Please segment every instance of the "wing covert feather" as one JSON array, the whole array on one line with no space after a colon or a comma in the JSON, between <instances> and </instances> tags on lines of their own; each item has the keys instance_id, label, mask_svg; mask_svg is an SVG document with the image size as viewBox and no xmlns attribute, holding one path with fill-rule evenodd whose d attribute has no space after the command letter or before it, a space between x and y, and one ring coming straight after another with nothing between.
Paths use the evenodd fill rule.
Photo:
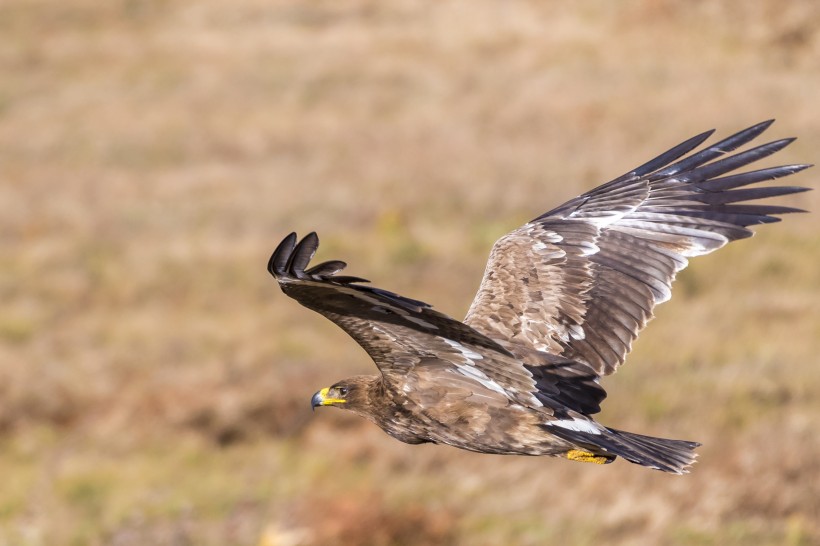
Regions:
<instances>
[{"instance_id":1,"label":"wing covert feather","mask_svg":"<svg viewBox=\"0 0 820 546\"><path fill-rule=\"evenodd\" d=\"M806 188L791 186L747 187L797 173L810 165L787 165L734 174L726 174L781 150L795 139L782 139L719 159L761 135L773 122L767 120L689 155L713 133L708 131L686 141L645 164L546 213L501 238L492 249L481 285L464 322L491 338L502 339L590 365L600 376L613 373L624 360L638 334L652 317L654 306L669 299L675 275L687 265L689 258L714 251L729 242L753 235L747 226L780 221L777 215L801 211L792 207L756 204L754 200L803 192Z\"/></svg>"},{"instance_id":2,"label":"wing covert feather","mask_svg":"<svg viewBox=\"0 0 820 546\"><path fill-rule=\"evenodd\" d=\"M538 390L532 373L500 344L467 325L434 310L426 303L401 296L385 290L357 284L362 279L333 275L345 265L340 261L325 262L311 269L304 270L318 247L318 236L311 232L297 244L295 234L290 235L277 247L268 264L269 271L278 281L282 290L304 306L321 314L338 325L367 351L386 380L396 388L400 388L414 369L426 366L432 362L448 366L450 370L474 385L476 392L493 391L511 401L530 407L541 407L541 403L534 395Z\"/></svg>"}]
</instances>

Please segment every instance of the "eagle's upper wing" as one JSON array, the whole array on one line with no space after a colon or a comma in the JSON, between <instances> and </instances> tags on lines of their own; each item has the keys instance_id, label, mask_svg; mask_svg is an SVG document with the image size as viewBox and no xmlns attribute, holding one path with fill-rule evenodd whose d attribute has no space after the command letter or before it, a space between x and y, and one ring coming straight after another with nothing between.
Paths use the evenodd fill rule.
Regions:
<instances>
[{"instance_id":1,"label":"eagle's upper wing","mask_svg":"<svg viewBox=\"0 0 820 546\"><path fill-rule=\"evenodd\" d=\"M689 258L714 251L731 241L751 236L750 225L780 221L775 215L800 211L790 207L745 203L762 198L801 192L807 188L780 186L749 188L745 186L794 174L810 165L787 165L726 176L721 176L776 152L789 144L793 139L774 141L722 159L715 160L754 139L773 122L767 120L680 160L708 138L713 131L695 136L632 171L546 213L501 238L493 247L480 287L464 322L491 338L503 339L588 364L601 375L613 373L624 360L634 339L652 316L654 306L669 299L675 274L686 266Z\"/></svg>"},{"instance_id":2,"label":"eagle's upper wing","mask_svg":"<svg viewBox=\"0 0 820 546\"><path fill-rule=\"evenodd\" d=\"M343 329L368 352L386 379L399 389L405 377L415 366L423 366L425 362L448 362L457 379L467 378L488 389L519 403L532 407L542 406L537 396L541 381L501 345L466 325L432 309L430 305L384 290L360 284L365 279L335 275L347 265L341 261L328 261L306 269L319 244L317 234L310 233L297 243L296 235L292 232L278 245L268 264L268 270L278 281L283 291L303 305L325 316ZM550 388L558 395L558 388L545 384L544 389Z\"/></svg>"}]
</instances>

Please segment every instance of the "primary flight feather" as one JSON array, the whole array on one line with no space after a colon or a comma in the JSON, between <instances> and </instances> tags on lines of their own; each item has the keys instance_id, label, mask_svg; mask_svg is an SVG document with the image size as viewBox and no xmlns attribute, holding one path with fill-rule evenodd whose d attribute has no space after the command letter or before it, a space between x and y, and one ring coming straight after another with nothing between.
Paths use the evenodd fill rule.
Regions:
<instances>
[{"instance_id":1,"label":"primary flight feather","mask_svg":"<svg viewBox=\"0 0 820 546\"><path fill-rule=\"evenodd\" d=\"M365 417L399 440L412 444L433 442L484 453L559 456L578 461L604 464L619 456L638 465L683 474L694 459L698 443L645 436L605 427L592 419L606 395L598 377L613 373L624 361L634 339L653 315L654 306L669 299L675 274L688 265L689 258L714 251L731 241L753 235L748 226L779 221L778 215L801 210L785 206L758 204L757 199L801 192L808 188L792 186L748 186L797 173L810 165L796 164L728 174L785 148L793 139L779 140L726 156L764 132L773 122L767 120L692 154L714 131L695 136L637 168L538 217L498 240L493 246L479 290L463 322L439 313L426 303L366 285L366 279L336 274L347 265L338 259L307 268L320 243L314 232L299 241L293 232L278 245L267 266L286 294L336 323L370 354L381 374L348 378L313 395L312 406L337 406Z\"/></svg>"}]
</instances>

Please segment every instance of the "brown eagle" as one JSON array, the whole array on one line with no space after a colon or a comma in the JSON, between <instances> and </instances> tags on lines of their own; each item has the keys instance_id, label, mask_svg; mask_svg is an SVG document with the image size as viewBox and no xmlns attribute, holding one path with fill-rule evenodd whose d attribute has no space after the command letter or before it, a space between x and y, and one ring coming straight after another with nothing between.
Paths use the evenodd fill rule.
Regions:
<instances>
[{"instance_id":1,"label":"brown eagle","mask_svg":"<svg viewBox=\"0 0 820 546\"><path fill-rule=\"evenodd\" d=\"M748 226L779 221L777 215L803 211L785 206L758 204L757 199L801 192L808 188L789 186L748 186L790 175L810 166L802 164L780 166L734 174L726 174L781 150L795 139L778 140L721 158L757 137L774 121L760 123L692 154L714 131L695 136L637 168L538 217L499 239L492 248L481 285L465 319L460 321L436 311L426 303L363 284L366 279L336 274L347 265L335 259L307 268L320 242L314 232L299 240L292 232L275 249L267 267L287 295L336 323L369 353L381 373L375 375L350 377L314 394L311 406L334 406L351 411L377 424L392 437L410 444L431 442L483 453L558 456L602 465L620 457L637 464L672 473L684 473L695 458L696 442L657 438L604 427L593 419L606 395L598 378L615 372L624 361L634 339L652 316L655 305L670 299L672 282L691 257L709 253L729 242L753 235Z\"/></svg>"}]
</instances>

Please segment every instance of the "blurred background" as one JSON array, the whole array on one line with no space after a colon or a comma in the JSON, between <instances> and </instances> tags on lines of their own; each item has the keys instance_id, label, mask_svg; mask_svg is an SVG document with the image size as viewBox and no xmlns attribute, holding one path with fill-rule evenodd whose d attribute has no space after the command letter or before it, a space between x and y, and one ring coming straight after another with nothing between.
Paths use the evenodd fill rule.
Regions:
<instances>
[{"instance_id":1,"label":"blurred background","mask_svg":"<svg viewBox=\"0 0 820 546\"><path fill-rule=\"evenodd\" d=\"M807 545L820 543L820 213L795 215L713 255L697 259L636 345L626 367L603 382L610 394L601 421L621 429L704 442L692 475L675 477L621 462L602 467L552 459L477 455L445 447L403 445L361 420L331 409L310 414L311 393L349 374L373 372L368 356L330 323L285 297L264 269L271 250L287 232L317 230L323 242L317 259L345 259L351 272L461 318L470 304L492 242L510 229L707 128L724 135L770 117L779 119L764 138L801 137L765 165L817 161L820 144L820 4L814 0L731 2L642 0L567 2L279 0L3 0L0 11L0 545L86 545L542 544ZM785 204L820 211L820 191L780 199ZM811 170L785 182L817 187L818 171Z\"/></svg>"}]
</instances>

